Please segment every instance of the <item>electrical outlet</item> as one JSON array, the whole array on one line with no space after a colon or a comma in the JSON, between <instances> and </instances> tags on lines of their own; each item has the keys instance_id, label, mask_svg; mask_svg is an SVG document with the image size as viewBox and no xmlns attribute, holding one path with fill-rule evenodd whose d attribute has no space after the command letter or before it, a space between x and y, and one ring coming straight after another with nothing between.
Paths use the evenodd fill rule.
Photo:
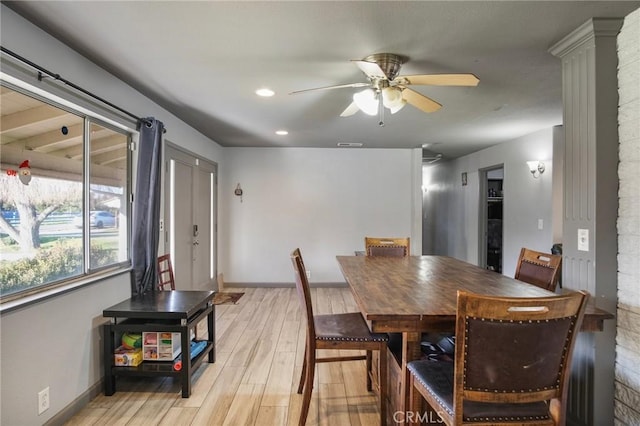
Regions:
<instances>
[{"instance_id":1,"label":"electrical outlet","mask_svg":"<svg viewBox=\"0 0 640 426\"><path fill-rule=\"evenodd\" d=\"M306 271L307 279L310 279L311 277L311 272L308 270Z\"/></svg>"},{"instance_id":2,"label":"electrical outlet","mask_svg":"<svg viewBox=\"0 0 640 426\"><path fill-rule=\"evenodd\" d=\"M577 250L579 251L583 251L588 252L589 250L589 230L587 229L578 229L578 235Z\"/></svg>"},{"instance_id":3,"label":"electrical outlet","mask_svg":"<svg viewBox=\"0 0 640 426\"><path fill-rule=\"evenodd\" d=\"M49 387L47 387L39 392L38 393L38 415L42 414L45 411L49 409L50 405L49 391Z\"/></svg>"}]
</instances>

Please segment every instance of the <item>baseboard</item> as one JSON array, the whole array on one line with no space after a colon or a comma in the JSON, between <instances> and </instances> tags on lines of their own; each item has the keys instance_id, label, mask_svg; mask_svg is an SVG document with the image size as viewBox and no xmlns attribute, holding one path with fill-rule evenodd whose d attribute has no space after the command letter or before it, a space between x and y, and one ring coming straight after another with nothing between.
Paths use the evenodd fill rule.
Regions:
<instances>
[{"instance_id":1,"label":"baseboard","mask_svg":"<svg viewBox=\"0 0 640 426\"><path fill-rule=\"evenodd\" d=\"M90 388L69 404L62 410L57 413L43 425L45 426L62 426L83 409L94 399L103 392L104 387L103 380L101 380Z\"/></svg>"},{"instance_id":2,"label":"baseboard","mask_svg":"<svg viewBox=\"0 0 640 426\"><path fill-rule=\"evenodd\" d=\"M263 283L249 282L245 283L239 282L225 282L224 285L225 288L295 288L295 283L288 282L272 283ZM310 287L325 288L338 288L345 287L348 285L344 282L318 282L314 283L310 283Z\"/></svg>"}]
</instances>

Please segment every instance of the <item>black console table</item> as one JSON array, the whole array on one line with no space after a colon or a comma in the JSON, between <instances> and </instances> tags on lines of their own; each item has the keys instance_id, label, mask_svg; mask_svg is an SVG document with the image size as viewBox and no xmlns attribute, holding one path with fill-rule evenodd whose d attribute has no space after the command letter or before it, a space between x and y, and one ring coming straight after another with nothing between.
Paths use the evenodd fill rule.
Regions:
<instances>
[{"instance_id":1,"label":"black console table","mask_svg":"<svg viewBox=\"0 0 640 426\"><path fill-rule=\"evenodd\" d=\"M175 291L155 292L130 298L103 311L103 316L112 318L110 322L103 325L104 372L105 380L105 395L109 396L115 394L116 376L172 376L180 378L183 398L188 398L191 393L191 375L207 356L209 364L215 362L215 329L214 325L215 307L213 300L215 291ZM123 332L177 332L181 334L181 369L176 371L173 361L148 361L134 367L114 366L114 352L116 348L116 340ZM191 360L190 339L191 331L204 317L207 317L208 331L207 343L205 349Z\"/></svg>"}]
</instances>

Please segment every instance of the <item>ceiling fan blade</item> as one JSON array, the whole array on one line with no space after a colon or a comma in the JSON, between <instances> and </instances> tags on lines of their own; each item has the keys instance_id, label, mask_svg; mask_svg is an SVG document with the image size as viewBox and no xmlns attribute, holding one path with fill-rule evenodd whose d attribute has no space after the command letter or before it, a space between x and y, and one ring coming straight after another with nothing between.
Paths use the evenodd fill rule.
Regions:
<instances>
[{"instance_id":1,"label":"ceiling fan blade","mask_svg":"<svg viewBox=\"0 0 640 426\"><path fill-rule=\"evenodd\" d=\"M313 91L326 90L332 89L351 88L355 88L368 86L372 85L370 83L358 82L359 83L354 83L339 85L328 86L301 90L295 91L289 93L290 95Z\"/></svg>"},{"instance_id":2,"label":"ceiling fan blade","mask_svg":"<svg viewBox=\"0 0 640 426\"><path fill-rule=\"evenodd\" d=\"M401 86L403 90L402 91L402 96L404 100L408 103L424 112L429 113L434 112L440 109L442 105L435 101L411 89Z\"/></svg>"},{"instance_id":3,"label":"ceiling fan blade","mask_svg":"<svg viewBox=\"0 0 640 426\"><path fill-rule=\"evenodd\" d=\"M431 74L429 75L418 75L400 76L394 79L402 84L419 85L455 86L478 86L479 80L474 74Z\"/></svg>"},{"instance_id":4,"label":"ceiling fan blade","mask_svg":"<svg viewBox=\"0 0 640 426\"><path fill-rule=\"evenodd\" d=\"M386 79L388 78L384 72L381 68L377 63L361 60L352 60L360 69L363 72L369 77L374 78L379 78Z\"/></svg>"},{"instance_id":5,"label":"ceiling fan blade","mask_svg":"<svg viewBox=\"0 0 640 426\"><path fill-rule=\"evenodd\" d=\"M360 110L359 109L355 102L353 102L339 115L342 117L346 117L351 116L358 112Z\"/></svg>"}]
</instances>

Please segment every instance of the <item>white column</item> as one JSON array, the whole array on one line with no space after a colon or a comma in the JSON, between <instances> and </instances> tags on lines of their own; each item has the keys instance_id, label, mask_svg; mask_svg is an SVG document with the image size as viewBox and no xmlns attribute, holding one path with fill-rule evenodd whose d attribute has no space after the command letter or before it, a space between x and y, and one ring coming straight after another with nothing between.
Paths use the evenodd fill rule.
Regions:
<instances>
[{"instance_id":1,"label":"white column","mask_svg":"<svg viewBox=\"0 0 640 426\"><path fill-rule=\"evenodd\" d=\"M550 52L562 60L565 144L564 161L563 258L563 288L588 290L596 301L597 306L614 314L616 308L617 274L617 240L616 223L618 207L617 189L618 185L617 168L618 156L617 108L618 102L616 37L622 25L623 19L594 19L588 21L551 48ZM603 333L580 333L573 362L567 424L604 425L613 424L614 367L615 359L615 321L608 320ZM581 230L588 233L587 251L577 243Z\"/></svg>"}]
</instances>

